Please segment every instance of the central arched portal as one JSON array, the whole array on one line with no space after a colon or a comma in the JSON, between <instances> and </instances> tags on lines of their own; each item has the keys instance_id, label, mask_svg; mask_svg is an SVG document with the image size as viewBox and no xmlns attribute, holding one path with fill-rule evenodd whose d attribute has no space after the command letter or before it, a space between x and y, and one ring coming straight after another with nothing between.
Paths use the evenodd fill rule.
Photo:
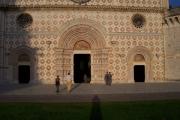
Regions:
<instances>
[{"instance_id":1,"label":"central arched portal","mask_svg":"<svg viewBox=\"0 0 180 120\"><path fill-rule=\"evenodd\" d=\"M90 83L91 81L91 47L89 43L85 41L82 41L83 40L76 42L74 46L73 65L73 69L74 83Z\"/></svg>"},{"instance_id":2,"label":"central arched portal","mask_svg":"<svg viewBox=\"0 0 180 120\"><path fill-rule=\"evenodd\" d=\"M103 76L107 68L108 58L108 51L105 47L106 45L104 37L102 33L96 28L86 24L77 24L72 26L71 26L66 29L61 36L61 38L59 44L59 48L57 51L58 60L57 73L59 75L64 79L66 76L68 72L70 72L72 76L74 83L102 83L103 81Z\"/></svg>"}]
</instances>

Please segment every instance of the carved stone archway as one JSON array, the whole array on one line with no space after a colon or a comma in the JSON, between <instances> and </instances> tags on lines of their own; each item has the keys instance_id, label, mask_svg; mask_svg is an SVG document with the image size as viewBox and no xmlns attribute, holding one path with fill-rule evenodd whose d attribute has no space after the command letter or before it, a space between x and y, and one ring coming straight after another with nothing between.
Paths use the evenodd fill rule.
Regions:
<instances>
[{"instance_id":1,"label":"carved stone archway","mask_svg":"<svg viewBox=\"0 0 180 120\"><path fill-rule=\"evenodd\" d=\"M10 77L10 80L12 80L16 83L18 83L19 79L18 81L18 66L21 64L25 65L25 64L30 66L30 83L35 83L38 81L35 81L36 79L35 73L37 72L35 69L36 65L35 50L33 50L33 49L26 46L21 46L16 48L15 48L10 51L9 64L10 65L12 70L10 71L12 72Z\"/></svg>"},{"instance_id":2,"label":"carved stone archway","mask_svg":"<svg viewBox=\"0 0 180 120\"><path fill-rule=\"evenodd\" d=\"M73 55L75 50L78 50L78 52L83 53L87 51L91 54L91 76L92 74L91 80L92 78L91 83L102 83L103 78L103 74L105 73L106 64L108 63L108 51L105 46L106 46L105 38L103 34L96 27L90 25L88 24L92 24L92 20L90 23L87 21L86 20L87 24L84 23L84 22L76 24L68 25L68 26L65 30L63 27L63 33L61 33L61 37L59 41L59 47L57 50L57 74L61 76L64 80L64 78L68 72L74 73L73 72Z\"/></svg>"},{"instance_id":3,"label":"carved stone archway","mask_svg":"<svg viewBox=\"0 0 180 120\"><path fill-rule=\"evenodd\" d=\"M127 61L128 59L128 81L129 83L133 83L135 82L134 79L134 66L137 65L144 65L145 67L145 82L150 82L152 79L152 71L151 64L152 56L150 52L147 48L141 46L137 46L139 47L136 47L132 49L128 52Z\"/></svg>"},{"instance_id":4,"label":"carved stone archway","mask_svg":"<svg viewBox=\"0 0 180 120\"><path fill-rule=\"evenodd\" d=\"M73 50L91 50L91 47L89 43L85 41L81 40L83 41L77 41L79 42L75 43Z\"/></svg>"}]
</instances>

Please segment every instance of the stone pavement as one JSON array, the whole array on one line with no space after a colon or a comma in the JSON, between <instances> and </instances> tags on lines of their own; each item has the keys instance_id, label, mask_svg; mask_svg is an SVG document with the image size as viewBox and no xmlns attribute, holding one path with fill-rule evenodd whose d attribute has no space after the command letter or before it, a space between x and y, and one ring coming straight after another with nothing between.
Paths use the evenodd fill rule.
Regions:
<instances>
[{"instance_id":1,"label":"stone pavement","mask_svg":"<svg viewBox=\"0 0 180 120\"><path fill-rule=\"evenodd\" d=\"M60 92L58 93L55 92L55 86L53 85L43 85L37 84L39 85L31 84L27 85L9 84L1 84L0 87L0 102L91 102L94 97L94 96L98 96L100 100L105 102L108 101L124 101L155 100L180 100L180 84L179 82L175 82L173 83L146 83L124 84L118 84L110 86L103 85L97 84L77 84L73 85L72 92L68 94L64 85L63 84L60 88Z\"/></svg>"}]
</instances>

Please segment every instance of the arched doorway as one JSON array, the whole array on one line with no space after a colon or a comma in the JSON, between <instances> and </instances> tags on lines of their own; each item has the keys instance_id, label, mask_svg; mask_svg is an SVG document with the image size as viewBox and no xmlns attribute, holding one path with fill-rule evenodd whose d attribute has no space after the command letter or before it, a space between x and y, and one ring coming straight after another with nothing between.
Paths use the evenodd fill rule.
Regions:
<instances>
[{"instance_id":1,"label":"arched doorway","mask_svg":"<svg viewBox=\"0 0 180 120\"><path fill-rule=\"evenodd\" d=\"M23 53L24 54L20 54L18 58L18 80L20 84L26 84L30 82L30 58L27 54Z\"/></svg>"},{"instance_id":2,"label":"arched doorway","mask_svg":"<svg viewBox=\"0 0 180 120\"><path fill-rule=\"evenodd\" d=\"M61 37L59 41L59 47L56 51L57 55L57 62L59 67L57 67L57 74L61 76L63 80L65 78L68 72L71 72L74 82L81 83L87 82L87 83L91 82L92 83L102 83L103 81L103 77L106 70L107 69L108 51L106 48L106 44L103 32L104 32L99 24L91 20L83 19L77 19L79 20L74 20L70 22L69 22L62 27L62 31L60 34ZM81 74L80 81L75 81L79 78L76 79L75 74L77 70L76 69L79 65L79 69L82 64L85 64L86 68L85 73ZM82 61L80 62L76 62L75 64L75 61ZM86 76L88 78L85 80Z\"/></svg>"},{"instance_id":3,"label":"arched doorway","mask_svg":"<svg viewBox=\"0 0 180 120\"><path fill-rule=\"evenodd\" d=\"M91 79L91 52L90 54L91 47L89 43L85 41L81 40L81 41L76 42L74 46L74 58L73 62L74 66L73 71L74 79L74 83L90 83Z\"/></svg>"},{"instance_id":4,"label":"arched doorway","mask_svg":"<svg viewBox=\"0 0 180 120\"><path fill-rule=\"evenodd\" d=\"M137 82L150 82L152 80L152 76L151 63L152 56L150 52L147 48L140 46L138 46L134 48L129 51L128 54L127 59L128 57L128 82L132 83Z\"/></svg>"},{"instance_id":5,"label":"arched doorway","mask_svg":"<svg viewBox=\"0 0 180 120\"><path fill-rule=\"evenodd\" d=\"M33 49L26 46L20 46L11 50L10 55L8 60L9 64L12 69L10 78L12 79L8 79L15 83L36 83L38 79L38 78L34 73L38 72L37 71L37 69L35 69L36 65L36 61L34 60L36 60L35 55L36 51Z\"/></svg>"}]
</instances>

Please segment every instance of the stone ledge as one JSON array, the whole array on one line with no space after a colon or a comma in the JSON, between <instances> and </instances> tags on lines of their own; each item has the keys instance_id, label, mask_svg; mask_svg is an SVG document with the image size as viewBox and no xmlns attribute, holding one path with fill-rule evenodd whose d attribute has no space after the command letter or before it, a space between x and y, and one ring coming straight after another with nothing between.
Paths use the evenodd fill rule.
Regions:
<instances>
[{"instance_id":1,"label":"stone ledge","mask_svg":"<svg viewBox=\"0 0 180 120\"><path fill-rule=\"evenodd\" d=\"M27 36L31 37L37 35L59 35L59 31L49 32L33 32L29 31L30 33L29 34L25 34L20 32L7 32L5 33L5 37L10 36L18 35ZM161 36L164 34L162 33L158 33L152 32L154 33L150 32L152 33L148 32L143 32L145 33L137 32L110 32L105 35L129 35L134 36L135 35L148 36L152 36L152 35L157 36Z\"/></svg>"},{"instance_id":2,"label":"stone ledge","mask_svg":"<svg viewBox=\"0 0 180 120\"><path fill-rule=\"evenodd\" d=\"M0 66L0 69L8 69L8 67Z\"/></svg>"}]
</instances>

